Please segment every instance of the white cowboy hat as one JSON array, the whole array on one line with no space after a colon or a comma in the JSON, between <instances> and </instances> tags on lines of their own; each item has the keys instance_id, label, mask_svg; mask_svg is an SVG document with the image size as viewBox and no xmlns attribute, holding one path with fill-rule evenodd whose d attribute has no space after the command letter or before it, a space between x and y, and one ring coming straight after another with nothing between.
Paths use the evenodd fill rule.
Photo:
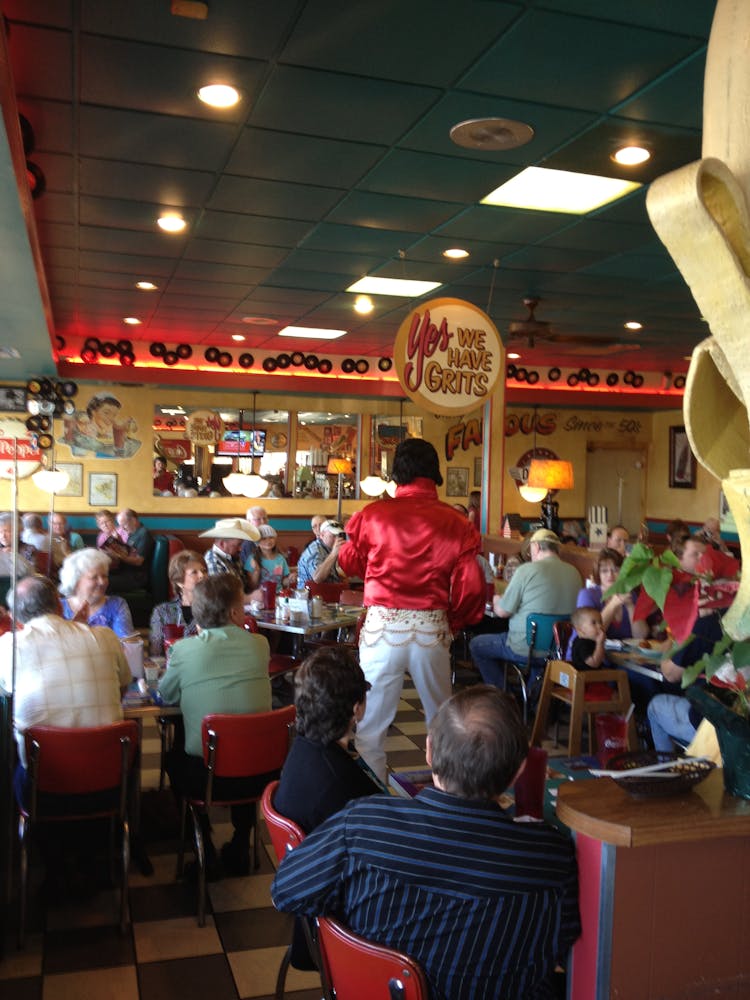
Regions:
<instances>
[{"instance_id":1,"label":"white cowboy hat","mask_svg":"<svg viewBox=\"0 0 750 1000\"><path fill-rule=\"evenodd\" d=\"M243 541L258 541L260 537L258 529L250 522L241 518L219 519L212 529L201 533L199 537L226 539L237 539Z\"/></svg>"}]
</instances>

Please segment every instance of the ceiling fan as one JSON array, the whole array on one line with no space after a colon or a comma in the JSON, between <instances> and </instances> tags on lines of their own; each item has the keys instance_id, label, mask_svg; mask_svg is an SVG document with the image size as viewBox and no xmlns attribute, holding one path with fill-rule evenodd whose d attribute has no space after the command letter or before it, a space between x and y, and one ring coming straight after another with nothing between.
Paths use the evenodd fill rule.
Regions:
<instances>
[{"instance_id":1,"label":"ceiling fan","mask_svg":"<svg viewBox=\"0 0 750 1000\"><path fill-rule=\"evenodd\" d=\"M509 347L525 341L522 346L532 350L539 341L564 345L567 352L590 355L606 355L624 350L639 350L639 345L635 343L627 344L610 339L594 337L590 339L574 334L555 333L550 322L536 319L535 311L541 299L535 297L526 297L522 300L529 313L525 319L511 321L508 328L510 339Z\"/></svg>"}]
</instances>

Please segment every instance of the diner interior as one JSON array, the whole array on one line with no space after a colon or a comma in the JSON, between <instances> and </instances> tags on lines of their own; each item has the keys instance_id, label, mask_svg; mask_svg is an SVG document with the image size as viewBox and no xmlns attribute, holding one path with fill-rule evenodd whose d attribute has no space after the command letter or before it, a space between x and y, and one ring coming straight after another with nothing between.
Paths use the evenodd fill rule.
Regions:
<instances>
[{"instance_id":1,"label":"diner interior","mask_svg":"<svg viewBox=\"0 0 750 1000\"><path fill-rule=\"evenodd\" d=\"M702 157L703 72L716 1L466 0L350 0L207 0L44 0L0 0L4 31L0 46L0 254L0 511L62 513L87 546L96 544L98 511L133 508L156 541L155 556L131 606L135 628L146 638L152 607L170 597L167 562L181 548L207 550L201 533L257 504L265 509L291 568L311 539L311 517L345 520L388 489L397 443L409 438L428 439L441 457L443 501L475 510L484 555L497 571L521 551L524 535L545 524L570 537L563 556L587 579L595 568L601 533L624 524L631 545L643 539L662 551L669 523L679 517L691 531L718 517L724 542L739 556L738 534L719 481L691 454L682 408L691 353L712 332L645 209L651 182ZM161 731L152 717L142 722L140 831L155 871L147 875L130 863L128 930L120 934L115 890L45 907L33 867L26 945L17 950L16 810L9 784L13 750L6 698L0 843L4 877L0 990L4 1000L65 1000L108 993L118 1000L271 998L293 920L273 909L269 893L276 857L262 822L260 869L209 885L206 924L196 921L195 887L175 879L177 813L163 787ZM393 353L397 332L420 304L435 299L458 299L484 311L501 339L503 375L482 405L449 415L425 408L404 388ZM400 772L424 768L426 729L418 694L407 682L387 741L388 767ZM653 955L651 980L623 972L616 952L612 976L632 986L622 997L679 996L666 959ZM629 811L617 819L647 845L649 873L665 864L656 891L675 908L664 829L644 834ZM568 463L571 478L529 494L525 476L536 458ZM285 987L288 1000L320 998L320 978L291 969ZM453 651L456 685L477 681L464 635ZM552 758L571 756L566 719L540 740ZM197 91L212 83L235 89L235 102L213 107ZM566 994L573 1000L609 996L594 974ZM102 399L117 411L105 443L94 418ZM748 813L738 804L723 833L747 837ZM587 200L577 207L552 182L576 178ZM67 475L64 486L44 487L30 475L39 468ZM625 839L602 847L602 865L622 863ZM33 438L34 461L18 469L18 436ZM508 183L521 177L542 183L524 202ZM215 840L230 828L226 809L214 810ZM741 999L750 974L746 967L729 996ZM686 845L669 845L681 863L690 863ZM720 870L729 871L737 856L728 849ZM718 835L697 815L702 838ZM166 478L156 485L155 458ZM614 190L591 199L609 181Z\"/></svg>"}]
</instances>

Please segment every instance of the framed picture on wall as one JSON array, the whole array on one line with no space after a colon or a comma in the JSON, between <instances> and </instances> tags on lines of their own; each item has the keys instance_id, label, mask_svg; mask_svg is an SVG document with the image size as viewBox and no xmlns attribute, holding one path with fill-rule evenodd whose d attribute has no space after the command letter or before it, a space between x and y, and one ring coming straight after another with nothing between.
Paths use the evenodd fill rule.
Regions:
<instances>
[{"instance_id":1,"label":"framed picture on wall","mask_svg":"<svg viewBox=\"0 0 750 1000\"><path fill-rule=\"evenodd\" d=\"M692 489L696 488L697 466L696 458L692 453L684 425L669 427L669 488L675 488Z\"/></svg>"},{"instance_id":2,"label":"framed picture on wall","mask_svg":"<svg viewBox=\"0 0 750 1000\"><path fill-rule=\"evenodd\" d=\"M478 490L482 485L482 461L481 457L474 458L474 464L473 487Z\"/></svg>"},{"instance_id":3,"label":"framed picture on wall","mask_svg":"<svg viewBox=\"0 0 750 1000\"><path fill-rule=\"evenodd\" d=\"M89 496L88 501L90 506L111 507L116 506L117 502L117 474L113 473L89 473Z\"/></svg>"},{"instance_id":4,"label":"framed picture on wall","mask_svg":"<svg viewBox=\"0 0 750 1000\"><path fill-rule=\"evenodd\" d=\"M447 471L446 492L446 496L451 497L463 497L468 496L469 472L468 467L464 468L449 467Z\"/></svg>"},{"instance_id":5,"label":"framed picture on wall","mask_svg":"<svg viewBox=\"0 0 750 1000\"><path fill-rule=\"evenodd\" d=\"M0 412L10 412L27 413L26 398L26 390L24 386L0 386Z\"/></svg>"},{"instance_id":6,"label":"framed picture on wall","mask_svg":"<svg viewBox=\"0 0 750 1000\"><path fill-rule=\"evenodd\" d=\"M57 462L54 467L60 471L68 473L69 481L67 485L64 489L57 492L56 496L71 497L83 497L83 465L80 463L71 463Z\"/></svg>"}]
</instances>

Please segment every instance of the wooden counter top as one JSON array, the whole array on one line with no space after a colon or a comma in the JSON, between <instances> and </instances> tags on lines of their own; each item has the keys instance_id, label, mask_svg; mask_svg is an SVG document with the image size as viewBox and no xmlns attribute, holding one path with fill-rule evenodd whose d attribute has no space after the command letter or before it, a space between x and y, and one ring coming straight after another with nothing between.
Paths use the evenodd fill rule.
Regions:
<instances>
[{"instance_id":1,"label":"wooden counter top","mask_svg":"<svg viewBox=\"0 0 750 1000\"><path fill-rule=\"evenodd\" d=\"M661 799L636 799L626 792L611 778L563 783L558 789L557 816L572 830L616 846L630 847L741 836L750 837L750 801L724 793L722 769L716 769L689 793Z\"/></svg>"}]
</instances>

